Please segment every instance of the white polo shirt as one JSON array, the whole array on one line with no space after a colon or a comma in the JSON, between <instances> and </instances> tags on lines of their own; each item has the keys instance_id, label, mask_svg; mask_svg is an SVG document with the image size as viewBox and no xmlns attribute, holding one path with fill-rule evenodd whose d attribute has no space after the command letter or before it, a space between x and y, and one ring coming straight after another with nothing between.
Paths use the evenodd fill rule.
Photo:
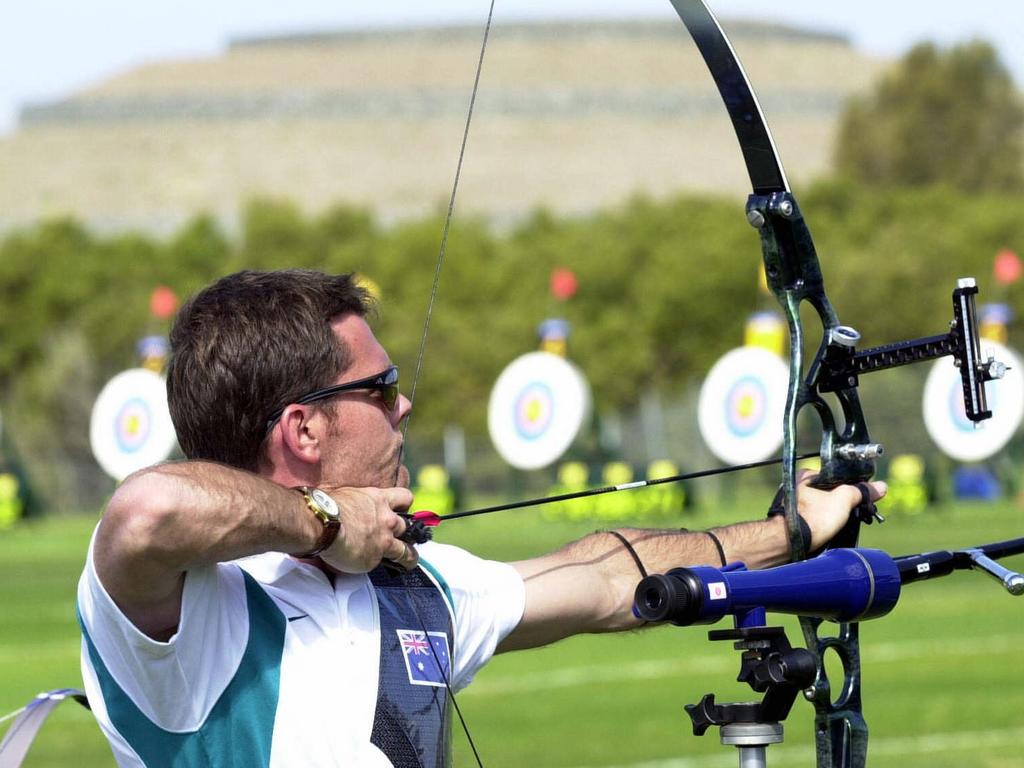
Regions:
<instances>
[{"instance_id":1,"label":"white polo shirt","mask_svg":"<svg viewBox=\"0 0 1024 768\"><path fill-rule=\"evenodd\" d=\"M378 604L366 575L338 575L333 586L323 571L283 554L271 553L187 572L178 631L168 642L153 641L134 627L113 602L96 575L91 546L78 591L78 610L83 627L82 674L90 703L120 766L144 766L139 754L178 754L172 765L206 765L223 755L225 764L257 766L390 766L389 761L370 741L378 689L380 646ZM431 542L418 547L424 570L447 597L455 634L451 684L454 691L464 687L521 619L526 601L522 577L508 564L483 560L455 547ZM230 686L231 707L259 704L243 722L255 732L265 733L263 754L238 755L239 745L248 741L216 723L225 709L215 706ZM245 660L258 654L280 655L280 666L256 680L247 679L255 668ZM249 633L251 620L259 627L277 627L274 631ZM111 717L108 706L122 714L128 710L133 717ZM113 721L138 724L119 731ZM105 702L104 691L117 703Z\"/></svg>"}]
</instances>

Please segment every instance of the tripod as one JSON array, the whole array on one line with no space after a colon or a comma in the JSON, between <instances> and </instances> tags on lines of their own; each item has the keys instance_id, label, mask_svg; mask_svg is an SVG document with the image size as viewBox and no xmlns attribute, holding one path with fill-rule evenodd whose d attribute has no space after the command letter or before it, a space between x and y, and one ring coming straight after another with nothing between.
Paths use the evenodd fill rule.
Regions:
<instances>
[{"instance_id":1,"label":"tripod","mask_svg":"<svg viewBox=\"0 0 1024 768\"><path fill-rule=\"evenodd\" d=\"M721 744L738 747L740 768L767 768L766 748L783 740L783 721L788 714L798 694L814 682L817 670L815 656L804 648L792 648L782 627L764 627L765 610L757 608L737 617L735 629L710 631L709 639L713 641L733 640L735 649L742 652L740 670L737 680L749 684L755 692L764 693L761 701L717 704L713 693L706 694L699 703L686 705L686 710L692 721L694 735L703 735L711 725L719 727Z\"/></svg>"}]
</instances>

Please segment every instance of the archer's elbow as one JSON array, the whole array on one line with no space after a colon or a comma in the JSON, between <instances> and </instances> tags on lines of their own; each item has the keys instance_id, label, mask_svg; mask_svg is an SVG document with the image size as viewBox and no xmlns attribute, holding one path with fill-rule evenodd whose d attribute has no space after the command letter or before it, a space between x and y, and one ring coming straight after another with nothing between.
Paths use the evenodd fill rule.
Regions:
<instances>
[{"instance_id":1,"label":"archer's elbow","mask_svg":"<svg viewBox=\"0 0 1024 768\"><path fill-rule=\"evenodd\" d=\"M127 563L140 560L165 559L173 557L171 547L175 539L173 531L181 504L178 498L180 485L175 478L154 467L136 473L128 477L117 489L108 503L96 536L95 553L98 562L111 558Z\"/></svg>"}]
</instances>

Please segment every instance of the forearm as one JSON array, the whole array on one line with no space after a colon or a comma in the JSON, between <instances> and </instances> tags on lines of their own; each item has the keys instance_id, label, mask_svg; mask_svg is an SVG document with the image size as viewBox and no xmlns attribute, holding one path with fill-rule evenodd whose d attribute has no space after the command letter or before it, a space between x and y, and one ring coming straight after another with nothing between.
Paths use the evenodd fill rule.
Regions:
<instances>
[{"instance_id":1,"label":"forearm","mask_svg":"<svg viewBox=\"0 0 1024 768\"><path fill-rule=\"evenodd\" d=\"M642 575L637 563L619 538L609 532L597 532L570 544L547 556L514 564L524 578L527 590L527 606L521 626L502 644L501 650L542 645L574 634L616 631L643 626L632 614L633 595ZM702 531L619 529L618 533L628 541L646 573L660 573L675 567L701 565L721 566L719 554L711 538ZM789 559L783 519L774 519L742 523L713 529L723 547L728 562L743 561L751 568L761 568L782 563Z\"/></svg>"},{"instance_id":2,"label":"forearm","mask_svg":"<svg viewBox=\"0 0 1024 768\"><path fill-rule=\"evenodd\" d=\"M302 498L293 491L250 473L207 462L184 462L161 465L132 476L113 494L97 534L94 557L101 580L123 599L143 598L148 590L169 590L179 575L190 568L268 551L299 551L311 547L318 537L318 520L305 513Z\"/></svg>"},{"instance_id":3,"label":"forearm","mask_svg":"<svg viewBox=\"0 0 1024 768\"><path fill-rule=\"evenodd\" d=\"M675 567L699 565L722 566L720 554L711 537L705 531L629 529L617 530L631 545L648 573L659 573ZM721 543L726 563L743 561L749 569L760 569L788 562L788 546L783 518L776 518L738 523L709 529ZM609 561L609 565L628 570L627 561L637 571L636 565L620 543L626 558L625 562L621 556Z\"/></svg>"},{"instance_id":4,"label":"forearm","mask_svg":"<svg viewBox=\"0 0 1024 768\"><path fill-rule=\"evenodd\" d=\"M641 576L638 560L646 573L662 573L673 568L701 565L722 566L721 556L711 536L702 531L674 530L619 529L617 533L627 541L635 554L635 559L618 537L605 533L597 533L578 542L582 548L604 550L603 556L595 557L595 586L603 583L610 586L605 592L611 602L606 609L610 612L612 630L638 624L632 613L634 590ZM711 529L721 544L726 563L742 560L751 570L784 563L789 557L783 519L774 519L745 522ZM607 624L607 619L598 616L598 631Z\"/></svg>"}]
</instances>

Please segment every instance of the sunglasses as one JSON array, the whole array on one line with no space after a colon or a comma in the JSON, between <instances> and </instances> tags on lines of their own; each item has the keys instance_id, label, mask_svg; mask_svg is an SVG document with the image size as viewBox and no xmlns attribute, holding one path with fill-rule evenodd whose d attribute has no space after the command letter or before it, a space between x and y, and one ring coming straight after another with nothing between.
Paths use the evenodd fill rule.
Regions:
<instances>
[{"instance_id":1,"label":"sunglasses","mask_svg":"<svg viewBox=\"0 0 1024 768\"><path fill-rule=\"evenodd\" d=\"M399 374L397 366L392 365L380 373L361 379L332 386L314 391L293 401L293 404L308 404L322 400L344 392L367 390L380 392L382 401L389 411L393 411L397 404L399 396ZM274 426L283 414L284 407L274 413L267 421L265 435L270 433Z\"/></svg>"}]
</instances>

